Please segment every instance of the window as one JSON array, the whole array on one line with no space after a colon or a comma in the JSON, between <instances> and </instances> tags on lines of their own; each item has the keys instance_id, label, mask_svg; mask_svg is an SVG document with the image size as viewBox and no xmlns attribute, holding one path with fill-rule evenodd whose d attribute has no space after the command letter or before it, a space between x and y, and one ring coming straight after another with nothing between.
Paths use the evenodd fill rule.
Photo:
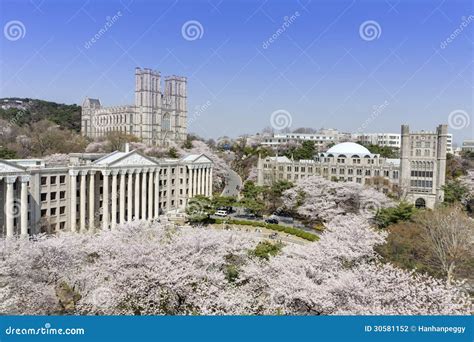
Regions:
<instances>
[{"instance_id":1,"label":"window","mask_svg":"<svg viewBox=\"0 0 474 342\"><path fill-rule=\"evenodd\" d=\"M67 207L63 206L61 207L60 208L60 215L64 215L65 213L65 208Z\"/></svg>"},{"instance_id":2,"label":"window","mask_svg":"<svg viewBox=\"0 0 474 342\"><path fill-rule=\"evenodd\" d=\"M60 191L60 199L64 199L66 196L66 192L64 191Z\"/></svg>"},{"instance_id":3,"label":"window","mask_svg":"<svg viewBox=\"0 0 474 342\"><path fill-rule=\"evenodd\" d=\"M56 200L57 194L56 192L52 192L51 194L50 192L50 199L51 201Z\"/></svg>"},{"instance_id":4,"label":"window","mask_svg":"<svg viewBox=\"0 0 474 342\"><path fill-rule=\"evenodd\" d=\"M60 184L65 184L66 180L66 176L60 176Z\"/></svg>"},{"instance_id":5,"label":"window","mask_svg":"<svg viewBox=\"0 0 474 342\"><path fill-rule=\"evenodd\" d=\"M50 179L50 183L51 185L55 185L56 183L57 177L55 176L51 176Z\"/></svg>"},{"instance_id":6,"label":"window","mask_svg":"<svg viewBox=\"0 0 474 342\"><path fill-rule=\"evenodd\" d=\"M41 177L41 185L46 185L47 183L47 177Z\"/></svg>"},{"instance_id":7,"label":"window","mask_svg":"<svg viewBox=\"0 0 474 342\"><path fill-rule=\"evenodd\" d=\"M47 194L46 193L42 193L41 196L41 201L44 202L47 200Z\"/></svg>"},{"instance_id":8,"label":"window","mask_svg":"<svg viewBox=\"0 0 474 342\"><path fill-rule=\"evenodd\" d=\"M51 216L55 216L56 214L56 208L51 208Z\"/></svg>"}]
</instances>

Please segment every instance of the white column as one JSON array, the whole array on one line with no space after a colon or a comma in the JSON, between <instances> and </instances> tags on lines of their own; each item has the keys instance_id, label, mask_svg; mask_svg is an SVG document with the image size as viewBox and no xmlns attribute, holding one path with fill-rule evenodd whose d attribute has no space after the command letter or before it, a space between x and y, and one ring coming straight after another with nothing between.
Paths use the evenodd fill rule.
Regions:
<instances>
[{"instance_id":1,"label":"white column","mask_svg":"<svg viewBox=\"0 0 474 342\"><path fill-rule=\"evenodd\" d=\"M128 174L128 180L127 199L127 221L132 221L133 217L133 177L134 171L129 169Z\"/></svg>"},{"instance_id":2,"label":"white column","mask_svg":"<svg viewBox=\"0 0 474 342\"><path fill-rule=\"evenodd\" d=\"M196 196L197 182L197 169L193 168L193 193L192 195L193 197Z\"/></svg>"},{"instance_id":3,"label":"white column","mask_svg":"<svg viewBox=\"0 0 474 342\"><path fill-rule=\"evenodd\" d=\"M212 199L213 191L213 180L212 173L213 169L214 168L210 167L209 172L209 194L211 195L209 195Z\"/></svg>"},{"instance_id":4,"label":"white column","mask_svg":"<svg viewBox=\"0 0 474 342\"><path fill-rule=\"evenodd\" d=\"M14 193L13 184L15 183L17 176L7 176L5 179L7 187L6 192L6 205L5 209L6 217L6 233L7 237L13 237L14 233L14 224L15 208Z\"/></svg>"},{"instance_id":5,"label":"white column","mask_svg":"<svg viewBox=\"0 0 474 342\"><path fill-rule=\"evenodd\" d=\"M208 196L208 186L207 188L208 180L208 169L206 166L203 170L203 194L206 196Z\"/></svg>"},{"instance_id":6,"label":"white column","mask_svg":"<svg viewBox=\"0 0 474 342\"><path fill-rule=\"evenodd\" d=\"M198 173L198 185L197 194L200 195L202 194L202 187L201 189L202 183L202 170L199 166Z\"/></svg>"},{"instance_id":7,"label":"white column","mask_svg":"<svg viewBox=\"0 0 474 342\"><path fill-rule=\"evenodd\" d=\"M111 229L115 229L116 228L117 214L117 177L118 171L114 170L113 172L112 170L112 178L111 205Z\"/></svg>"},{"instance_id":8,"label":"white column","mask_svg":"<svg viewBox=\"0 0 474 342\"><path fill-rule=\"evenodd\" d=\"M154 188L153 183L154 177L153 170L149 170L148 189L148 215L147 219L150 220L153 218L153 194Z\"/></svg>"},{"instance_id":9,"label":"white column","mask_svg":"<svg viewBox=\"0 0 474 342\"><path fill-rule=\"evenodd\" d=\"M149 170L144 169L143 172L142 177L142 181L141 196L142 194L141 203L141 219L146 220L147 218L147 171Z\"/></svg>"},{"instance_id":10,"label":"white column","mask_svg":"<svg viewBox=\"0 0 474 342\"><path fill-rule=\"evenodd\" d=\"M81 171L80 192L80 231L83 232L87 229L85 229L86 213L86 181L87 171Z\"/></svg>"},{"instance_id":11,"label":"white column","mask_svg":"<svg viewBox=\"0 0 474 342\"><path fill-rule=\"evenodd\" d=\"M21 222L21 227L20 231L22 236L27 236L28 234L28 183L31 177L27 176L22 176L20 177L21 185L21 218L20 216Z\"/></svg>"},{"instance_id":12,"label":"white column","mask_svg":"<svg viewBox=\"0 0 474 342\"><path fill-rule=\"evenodd\" d=\"M122 225L125 221L125 181L126 171L121 169L120 174L120 187L119 185L120 193L119 199L120 203L119 210L119 216L120 222Z\"/></svg>"},{"instance_id":13,"label":"white column","mask_svg":"<svg viewBox=\"0 0 474 342\"><path fill-rule=\"evenodd\" d=\"M109 179L110 171L102 171L103 177L103 192L102 209L103 207L102 214L102 229L106 231L109 227Z\"/></svg>"},{"instance_id":14,"label":"white column","mask_svg":"<svg viewBox=\"0 0 474 342\"><path fill-rule=\"evenodd\" d=\"M77 210L77 176L79 172L75 170L71 170L69 171L70 179L70 186L71 184L70 191L70 231L72 232L76 232L77 227L76 226L77 216L76 218Z\"/></svg>"},{"instance_id":15,"label":"white column","mask_svg":"<svg viewBox=\"0 0 474 342\"><path fill-rule=\"evenodd\" d=\"M141 170L136 170L135 173L135 202L134 215L134 219L137 220L140 218L140 174Z\"/></svg>"},{"instance_id":16,"label":"white column","mask_svg":"<svg viewBox=\"0 0 474 342\"><path fill-rule=\"evenodd\" d=\"M94 227L95 209L95 173L96 172L92 171L89 174L89 231L92 232L94 231Z\"/></svg>"},{"instance_id":17,"label":"white column","mask_svg":"<svg viewBox=\"0 0 474 342\"><path fill-rule=\"evenodd\" d=\"M159 205L160 201L159 190L159 181L160 179L159 174L160 170L156 168L155 173L155 182L154 205L154 217L157 218L159 217Z\"/></svg>"}]
</instances>

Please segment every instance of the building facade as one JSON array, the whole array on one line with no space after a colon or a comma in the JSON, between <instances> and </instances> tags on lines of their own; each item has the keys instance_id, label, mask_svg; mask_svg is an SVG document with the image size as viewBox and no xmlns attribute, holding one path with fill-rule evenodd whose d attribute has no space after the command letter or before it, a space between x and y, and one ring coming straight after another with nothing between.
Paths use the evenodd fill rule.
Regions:
<instances>
[{"instance_id":1,"label":"building facade","mask_svg":"<svg viewBox=\"0 0 474 342\"><path fill-rule=\"evenodd\" d=\"M159 215L175 210L184 209L189 198L198 195L212 196L212 161L204 155L190 155L181 159L156 159L145 156L137 151L123 152L116 151L110 154L71 154L66 162L51 164L39 159L29 160L0 160L0 204L3 209L0 213L0 236L25 235L47 232L61 231L92 232L99 229L114 229L117 224L139 219L146 220L156 219Z\"/></svg>"},{"instance_id":2,"label":"building facade","mask_svg":"<svg viewBox=\"0 0 474 342\"><path fill-rule=\"evenodd\" d=\"M318 175L330 180L339 181L355 182L360 184L373 186L385 192L393 192L420 207L433 207L444 200L444 193L442 188L445 183L447 138L448 138L447 125L439 125L436 132L410 132L408 126L402 125L400 159L384 158L377 154L373 154L366 148L361 145L351 142L346 142L335 145L324 153L318 153L313 160L305 160L293 161L286 157L268 157L264 159L259 158L257 168L257 181L259 185L269 185L276 181L285 180L294 182L313 175Z\"/></svg>"},{"instance_id":3,"label":"building facade","mask_svg":"<svg viewBox=\"0 0 474 342\"><path fill-rule=\"evenodd\" d=\"M464 140L461 147L461 151L464 152L474 152L474 140Z\"/></svg>"},{"instance_id":4,"label":"building facade","mask_svg":"<svg viewBox=\"0 0 474 342\"><path fill-rule=\"evenodd\" d=\"M185 77L173 76L164 77L164 90L161 89L161 73L149 69L135 68L135 104L111 107L102 107L99 99L86 98L82 104L81 125L82 134L93 139L102 137L111 132L122 132L136 136L148 145L168 146L171 142L180 143L186 140L187 132L187 81Z\"/></svg>"}]
</instances>

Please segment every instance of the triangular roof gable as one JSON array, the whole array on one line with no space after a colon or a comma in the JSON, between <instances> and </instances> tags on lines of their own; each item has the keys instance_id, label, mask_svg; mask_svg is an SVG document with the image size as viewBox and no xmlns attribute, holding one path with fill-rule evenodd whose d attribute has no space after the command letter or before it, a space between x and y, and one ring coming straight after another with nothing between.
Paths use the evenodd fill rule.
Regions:
<instances>
[{"instance_id":1,"label":"triangular roof gable","mask_svg":"<svg viewBox=\"0 0 474 342\"><path fill-rule=\"evenodd\" d=\"M146 156L135 150L134 150L109 164L109 166L144 166L155 166L159 164L152 159Z\"/></svg>"},{"instance_id":2,"label":"triangular roof gable","mask_svg":"<svg viewBox=\"0 0 474 342\"><path fill-rule=\"evenodd\" d=\"M193 162L194 163L212 163L212 160L204 154L202 154L198 156Z\"/></svg>"},{"instance_id":3,"label":"triangular roof gable","mask_svg":"<svg viewBox=\"0 0 474 342\"><path fill-rule=\"evenodd\" d=\"M4 160L0 159L0 173L3 172L21 172L26 170L26 168L11 162L9 162L6 160Z\"/></svg>"}]
</instances>

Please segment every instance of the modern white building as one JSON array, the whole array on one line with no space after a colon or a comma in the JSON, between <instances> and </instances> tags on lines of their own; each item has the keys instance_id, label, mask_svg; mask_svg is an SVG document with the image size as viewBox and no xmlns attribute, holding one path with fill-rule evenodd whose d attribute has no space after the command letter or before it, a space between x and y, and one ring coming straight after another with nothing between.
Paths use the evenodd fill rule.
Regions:
<instances>
[{"instance_id":1,"label":"modern white building","mask_svg":"<svg viewBox=\"0 0 474 342\"><path fill-rule=\"evenodd\" d=\"M293 142L300 143L306 141L314 141L316 149L322 149L328 146L328 145L337 143L343 140L344 135L336 130L332 129L322 129L315 133L286 133L274 134L271 136L265 136L262 140L261 144L265 146L275 147Z\"/></svg>"},{"instance_id":2,"label":"modern white building","mask_svg":"<svg viewBox=\"0 0 474 342\"><path fill-rule=\"evenodd\" d=\"M464 140L461 147L461 151L464 152L474 152L474 140Z\"/></svg>"},{"instance_id":3,"label":"modern white building","mask_svg":"<svg viewBox=\"0 0 474 342\"><path fill-rule=\"evenodd\" d=\"M167 146L171 142L180 143L185 141L187 136L187 81L185 77L173 76L165 77L164 90L161 90L161 73L150 69L135 68L135 104L103 108L99 99L86 98L82 104L81 131L83 135L92 138L98 138L112 132L121 132L134 135L149 145L156 145Z\"/></svg>"},{"instance_id":4,"label":"modern white building","mask_svg":"<svg viewBox=\"0 0 474 342\"><path fill-rule=\"evenodd\" d=\"M439 125L436 132L428 132L424 131L411 133L407 125L402 125L400 159L394 159L384 158L377 154L373 154L365 147L353 142L346 142L335 145L323 153L318 153L313 160L291 160L286 157L268 157L264 159L259 158L257 168L257 184L262 185L271 185L274 181L285 180L294 182L313 175L318 175L331 180L353 182L378 188L385 192L393 192L413 203L418 207L433 207L444 199L444 192L442 188L445 183L446 162L447 130L447 125Z\"/></svg>"},{"instance_id":5,"label":"modern white building","mask_svg":"<svg viewBox=\"0 0 474 342\"><path fill-rule=\"evenodd\" d=\"M137 151L117 151L109 154L70 154L66 162L50 164L41 159L25 160L0 160L0 204L3 209L0 213L0 236L24 235L64 230L69 231L92 232L99 229L114 229L117 224L137 219L148 220L156 219L161 214L175 210L184 209L189 198L198 195L212 196L212 161L204 155L190 155L181 159L157 159L148 157Z\"/></svg>"}]
</instances>

